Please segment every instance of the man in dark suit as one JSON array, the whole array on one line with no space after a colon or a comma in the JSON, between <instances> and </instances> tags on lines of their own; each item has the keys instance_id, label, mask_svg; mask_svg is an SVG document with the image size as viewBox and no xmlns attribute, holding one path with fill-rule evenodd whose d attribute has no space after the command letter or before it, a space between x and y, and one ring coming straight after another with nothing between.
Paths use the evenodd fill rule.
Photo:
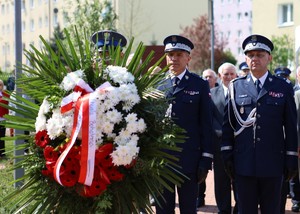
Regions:
<instances>
[{"instance_id":1,"label":"man in dark suit","mask_svg":"<svg viewBox=\"0 0 300 214\"><path fill-rule=\"evenodd\" d=\"M271 51L273 50L273 43L266 37L259 35L251 35L245 39L242 45L246 57L246 62L250 69L250 75L233 80L229 86L230 100L225 108L221 149L226 171L231 178L235 180L236 187L238 198L239 212L243 214L249 214L258 213L258 205L262 214L280 214L280 198L282 182L283 179L289 180L297 174L297 137L296 118L297 116L293 89L290 83L279 77L274 76L269 72L267 67L272 59Z\"/></svg>"},{"instance_id":2,"label":"man in dark suit","mask_svg":"<svg viewBox=\"0 0 300 214\"><path fill-rule=\"evenodd\" d=\"M230 179L226 173L224 169L224 165L221 156L220 146L221 142L222 132L222 128L224 113L224 108L227 100L228 94L228 86L231 80L235 79L237 76L236 68L233 64L229 63L223 63L218 70L218 75L221 82L220 86L211 89L211 98L213 102L213 134L214 156L213 162L214 176L215 198L218 209L218 213L223 214L231 214L231 194L232 184Z\"/></svg>"},{"instance_id":3,"label":"man in dark suit","mask_svg":"<svg viewBox=\"0 0 300 214\"><path fill-rule=\"evenodd\" d=\"M160 90L164 91L167 97L170 98L170 105L166 115L172 117L176 124L186 130L187 137L184 143L179 143L178 146L182 148L182 152L173 152L169 154L179 157L179 171L187 176L181 186L177 186L177 192L179 199L179 203L180 213L185 214L196 214L196 204L198 184L204 181L211 166L213 155L212 156L211 131L212 124L211 111L211 103L208 82L204 80L196 74L189 72L187 66L191 58L190 53L194 46L192 42L186 38L178 35L170 35L164 41L167 64L169 65L169 69L164 80L159 87ZM175 213L175 185L170 183L170 185L174 190L174 192L165 189L163 193L164 200L159 197L161 205L156 204L156 214L171 214Z\"/></svg>"}]
</instances>

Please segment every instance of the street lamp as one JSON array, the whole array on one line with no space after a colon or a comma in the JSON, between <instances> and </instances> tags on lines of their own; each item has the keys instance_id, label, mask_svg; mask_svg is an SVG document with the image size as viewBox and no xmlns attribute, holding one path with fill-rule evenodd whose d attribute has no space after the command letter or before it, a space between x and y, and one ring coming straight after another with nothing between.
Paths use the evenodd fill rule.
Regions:
<instances>
[{"instance_id":1,"label":"street lamp","mask_svg":"<svg viewBox=\"0 0 300 214\"><path fill-rule=\"evenodd\" d=\"M214 13L213 0L208 0L208 4L209 12L208 10L209 18L209 22L211 26L211 69L214 70Z\"/></svg>"}]
</instances>

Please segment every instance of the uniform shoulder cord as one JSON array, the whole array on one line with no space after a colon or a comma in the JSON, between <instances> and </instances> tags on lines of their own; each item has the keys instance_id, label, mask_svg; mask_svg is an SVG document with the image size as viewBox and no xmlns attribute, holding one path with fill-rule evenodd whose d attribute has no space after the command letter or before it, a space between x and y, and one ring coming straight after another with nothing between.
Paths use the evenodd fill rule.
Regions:
<instances>
[{"instance_id":1,"label":"uniform shoulder cord","mask_svg":"<svg viewBox=\"0 0 300 214\"><path fill-rule=\"evenodd\" d=\"M229 101L227 107L228 105L228 116L230 125L234 131L234 135L235 137L241 133L244 129L251 126L255 123L256 119L256 108L252 109L252 110L249 114L246 120L243 120L240 115L237 109L236 104L234 98L234 86L233 82L230 82L229 87ZM237 132L232 124L230 116L230 103L232 106L233 110L236 120L239 124L241 127Z\"/></svg>"}]
</instances>

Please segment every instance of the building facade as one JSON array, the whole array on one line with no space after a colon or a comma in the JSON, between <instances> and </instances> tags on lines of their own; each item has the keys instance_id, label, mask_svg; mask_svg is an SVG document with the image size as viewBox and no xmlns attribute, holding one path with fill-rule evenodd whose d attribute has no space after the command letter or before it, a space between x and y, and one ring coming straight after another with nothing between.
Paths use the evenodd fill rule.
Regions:
<instances>
[{"instance_id":1,"label":"building facade","mask_svg":"<svg viewBox=\"0 0 300 214\"><path fill-rule=\"evenodd\" d=\"M220 37L228 42L226 48L230 50L230 51L238 61L238 64L246 60L241 46L244 39L252 33L252 0L214 0L214 13L215 27L218 32Z\"/></svg>"},{"instance_id":2,"label":"building facade","mask_svg":"<svg viewBox=\"0 0 300 214\"><path fill-rule=\"evenodd\" d=\"M39 48L42 44L39 38L40 34L48 41L53 35L54 28L60 23L63 27L66 23L66 19L65 21L62 8L63 1L53 0L21 0L21 13L22 21L21 19L22 33L22 49L29 49L31 44ZM9 72L14 69L15 61L15 14L14 0L0 0L0 44L1 52L0 65L2 71ZM23 63L27 63L25 57L21 57L23 58Z\"/></svg>"},{"instance_id":3,"label":"building facade","mask_svg":"<svg viewBox=\"0 0 300 214\"><path fill-rule=\"evenodd\" d=\"M175 5L173 0L110 0L118 17L117 24L118 31L123 34L129 39L134 36L136 41L142 41L146 45L161 45L165 37L170 34L178 34L182 33L181 27L189 26L193 24L193 19L208 13L208 0L189 0L189 3L182 1L177 1ZM48 41L53 35L55 27L59 24L61 29L72 23L67 23L66 15L76 9L76 1L71 9L64 0L20 0L22 3L22 37L23 49L29 49L31 44L38 48L42 48L42 44L39 38L40 34ZM2 71L10 72L14 68L15 62L15 45L14 0L0 0L0 49L2 57L0 57L0 67ZM22 63L28 63L23 55Z\"/></svg>"},{"instance_id":4,"label":"building facade","mask_svg":"<svg viewBox=\"0 0 300 214\"><path fill-rule=\"evenodd\" d=\"M262 1L258 0L253 0L253 32L258 34L262 34L270 38L273 36L281 36L285 34L289 36L294 42L294 46L295 58L293 65L294 66L290 68L293 70L299 65L299 58L300 36L300 0L266 0Z\"/></svg>"}]
</instances>

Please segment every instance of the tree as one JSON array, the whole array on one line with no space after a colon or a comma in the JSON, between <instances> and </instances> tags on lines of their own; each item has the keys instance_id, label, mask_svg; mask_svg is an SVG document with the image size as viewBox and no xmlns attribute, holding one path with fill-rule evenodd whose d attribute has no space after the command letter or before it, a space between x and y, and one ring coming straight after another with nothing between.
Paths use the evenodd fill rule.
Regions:
<instances>
[{"instance_id":1,"label":"tree","mask_svg":"<svg viewBox=\"0 0 300 214\"><path fill-rule=\"evenodd\" d=\"M112 30L116 30L116 24L117 16L113 9L111 1L105 0L106 1L92 0L76 0L76 4L77 6L72 14L67 14L67 19L70 23L86 30L88 36L95 32L101 30L107 29ZM71 34L75 35L74 31L74 27L72 25L67 28ZM68 3L74 5L74 0L69 0ZM81 32L80 36L84 39L83 31L79 31Z\"/></svg>"},{"instance_id":2,"label":"tree","mask_svg":"<svg viewBox=\"0 0 300 214\"><path fill-rule=\"evenodd\" d=\"M58 49L56 41L58 39L62 41L65 39L65 35L64 34L60 27L59 23L54 29L53 36L51 37L49 42L52 49L56 54L58 53Z\"/></svg>"},{"instance_id":3,"label":"tree","mask_svg":"<svg viewBox=\"0 0 300 214\"><path fill-rule=\"evenodd\" d=\"M194 23L193 25L182 28L184 33L182 35L187 37L191 39L195 46L193 51L191 55L192 59L189 65L190 68L195 71L202 71L206 69L211 67L211 30L209 21L207 15L203 15L198 18L194 19ZM236 64L237 60L233 56L231 52L229 51L224 52L224 48L228 42L218 38L218 34L215 30L214 41L215 41L214 48L214 65L217 69L222 63L226 61L231 63Z\"/></svg>"},{"instance_id":4,"label":"tree","mask_svg":"<svg viewBox=\"0 0 300 214\"><path fill-rule=\"evenodd\" d=\"M272 38L271 39L274 45L274 49L272 52L273 59L272 60L270 66L270 70L272 71L278 67L281 66L291 68L293 67L294 53L293 54L294 48L293 50L294 44L294 40L287 35L285 34L281 36L272 36Z\"/></svg>"}]
</instances>

